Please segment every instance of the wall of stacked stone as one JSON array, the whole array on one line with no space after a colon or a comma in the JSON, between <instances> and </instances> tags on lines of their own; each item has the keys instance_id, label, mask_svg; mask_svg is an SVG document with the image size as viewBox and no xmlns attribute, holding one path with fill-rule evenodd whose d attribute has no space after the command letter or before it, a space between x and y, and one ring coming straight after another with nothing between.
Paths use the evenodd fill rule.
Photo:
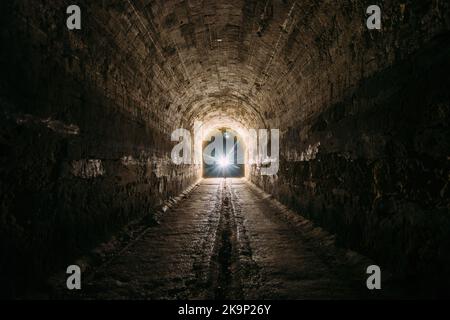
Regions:
<instances>
[{"instance_id":1,"label":"wall of stacked stone","mask_svg":"<svg viewBox=\"0 0 450 320\"><path fill-rule=\"evenodd\" d=\"M163 119L153 105L163 103L164 96L149 89L151 78L145 78L140 61L116 45L112 38L101 39L90 33L95 27L95 22L85 19L85 34L69 33L65 27L65 8L63 3L53 2L46 5L38 1L17 1L2 4L2 20L0 64L0 191L0 278L2 295L11 296L23 294L20 288L42 283L50 273L63 270L79 256L110 236L132 220L149 217L163 201L177 195L199 178L199 168L192 166L174 166L170 160L171 144L170 140L171 124L166 115ZM100 60L101 52L107 61Z\"/></svg>"}]
</instances>

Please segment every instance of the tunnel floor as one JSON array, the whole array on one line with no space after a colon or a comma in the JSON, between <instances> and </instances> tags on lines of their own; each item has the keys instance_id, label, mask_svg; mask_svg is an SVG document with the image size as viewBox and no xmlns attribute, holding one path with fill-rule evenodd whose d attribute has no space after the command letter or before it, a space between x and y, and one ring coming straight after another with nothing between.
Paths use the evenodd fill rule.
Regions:
<instances>
[{"instance_id":1,"label":"tunnel floor","mask_svg":"<svg viewBox=\"0 0 450 320\"><path fill-rule=\"evenodd\" d=\"M229 179L215 178L204 180L180 203L163 217L160 224L150 227L144 235L119 256L114 258L107 266L96 271L82 290L83 298L90 299L341 299L364 298L367 294L365 271L350 259L342 259L337 252L330 251L330 246L323 246L318 239L311 239L310 226L306 225L302 228L295 227L285 218L280 209L270 197L254 187L244 179Z\"/></svg>"}]
</instances>

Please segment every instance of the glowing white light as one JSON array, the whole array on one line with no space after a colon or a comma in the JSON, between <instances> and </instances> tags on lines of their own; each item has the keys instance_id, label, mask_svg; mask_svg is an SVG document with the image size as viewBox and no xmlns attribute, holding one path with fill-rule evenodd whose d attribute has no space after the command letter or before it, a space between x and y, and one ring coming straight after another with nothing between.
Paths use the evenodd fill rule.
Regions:
<instances>
[{"instance_id":1,"label":"glowing white light","mask_svg":"<svg viewBox=\"0 0 450 320\"><path fill-rule=\"evenodd\" d=\"M218 162L220 167L223 168L225 168L229 166L230 164L229 160L225 157L222 157Z\"/></svg>"}]
</instances>

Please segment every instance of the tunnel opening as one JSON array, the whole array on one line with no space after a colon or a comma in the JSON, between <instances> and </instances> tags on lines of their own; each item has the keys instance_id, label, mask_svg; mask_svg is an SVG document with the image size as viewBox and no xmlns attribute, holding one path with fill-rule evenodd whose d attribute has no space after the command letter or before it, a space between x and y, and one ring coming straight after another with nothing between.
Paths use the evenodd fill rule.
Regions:
<instances>
[{"instance_id":1,"label":"tunnel opening","mask_svg":"<svg viewBox=\"0 0 450 320\"><path fill-rule=\"evenodd\" d=\"M203 152L202 163L203 178L214 178L225 177L240 178L245 176L245 148L242 137L234 130L230 128L225 127L213 130L205 136L202 147Z\"/></svg>"}]
</instances>

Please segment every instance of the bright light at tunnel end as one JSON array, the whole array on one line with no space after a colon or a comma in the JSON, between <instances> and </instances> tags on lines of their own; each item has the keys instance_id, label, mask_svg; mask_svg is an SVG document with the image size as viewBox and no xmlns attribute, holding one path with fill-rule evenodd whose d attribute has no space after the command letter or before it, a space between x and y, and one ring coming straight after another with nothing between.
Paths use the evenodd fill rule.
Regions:
<instances>
[{"instance_id":1,"label":"bright light at tunnel end","mask_svg":"<svg viewBox=\"0 0 450 320\"><path fill-rule=\"evenodd\" d=\"M227 157L223 155L222 151L216 152L223 149L222 145L216 145L217 141L230 141L235 136L227 132L219 132L219 134L214 134L214 139L206 148L214 150L215 156L211 156L211 152L203 152L203 142L210 141L207 136L214 130L225 126L222 122L220 126L214 126L210 124L205 125L200 121L195 121L193 133L193 138L189 130L181 128L174 130L171 135L171 141L178 142L172 150L171 155L172 162L177 165L187 165L194 164L199 165L203 163L213 165L224 170L234 164ZM272 176L277 174L279 169L279 151L280 129L249 129L240 127L230 128L236 131L241 138L245 147L245 156L239 156L237 160L237 165L246 165L255 166L260 175L268 175ZM227 143L223 142L224 147L227 148ZM270 136L270 147L268 145ZM269 151L270 148L270 156L268 155ZM239 149L237 153L239 155Z\"/></svg>"},{"instance_id":2,"label":"bright light at tunnel end","mask_svg":"<svg viewBox=\"0 0 450 320\"><path fill-rule=\"evenodd\" d=\"M227 157L223 157L221 158L220 158L218 162L220 167L224 169L228 167L230 164L230 162Z\"/></svg>"}]
</instances>

